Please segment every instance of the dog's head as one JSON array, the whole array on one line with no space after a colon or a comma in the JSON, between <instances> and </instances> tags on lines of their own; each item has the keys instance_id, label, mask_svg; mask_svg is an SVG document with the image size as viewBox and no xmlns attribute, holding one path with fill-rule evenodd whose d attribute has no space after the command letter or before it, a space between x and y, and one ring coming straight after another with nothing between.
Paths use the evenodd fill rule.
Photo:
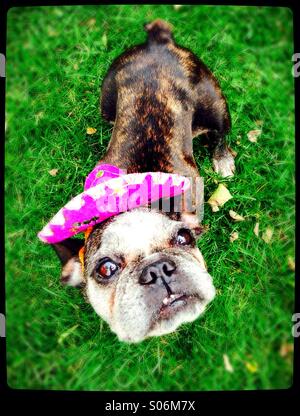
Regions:
<instances>
[{"instance_id":1,"label":"dog's head","mask_svg":"<svg viewBox=\"0 0 300 416\"><path fill-rule=\"evenodd\" d=\"M84 272L78 257L78 250L83 243L76 239L69 239L54 246L63 264L62 281L75 286L83 286L88 300L96 311L110 326L121 341L138 342L150 336L166 334L175 330L180 324L195 320L204 310L206 305L213 299L215 292L211 277L206 270L206 266L200 251L196 246L197 228L188 226L186 221L175 220L161 212L144 208L140 208L117 215L95 227L86 240L84 250Z\"/></svg>"}]
</instances>

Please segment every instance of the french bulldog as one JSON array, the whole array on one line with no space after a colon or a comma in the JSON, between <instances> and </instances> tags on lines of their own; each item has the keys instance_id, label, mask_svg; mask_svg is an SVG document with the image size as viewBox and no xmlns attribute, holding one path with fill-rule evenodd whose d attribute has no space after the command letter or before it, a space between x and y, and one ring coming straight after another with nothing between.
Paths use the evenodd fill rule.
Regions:
<instances>
[{"instance_id":1,"label":"french bulldog","mask_svg":"<svg viewBox=\"0 0 300 416\"><path fill-rule=\"evenodd\" d=\"M202 255L196 244L201 228L197 214L188 212L168 213L144 206L116 215L93 227L86 239L70 238L53 245L62 263L62 283L81 287L86 298L100 317L104 319L120 340L126 342L139 342L151 336L158 336L172 332L181 324L195 320L205 309L215 296L215 288ZM216 79L204 63L188 49L174 42L171 24L159 19L145 25L147 39L144 43L130 48L115 59L103 81L100 105L103 118L114 126L106 154L99 162L115 165L130 173L143 172L164 172L175 173L191 178L200 177L193 155L192 140L195 136L204 135L211 153L214 170L224 177L234 175L234 153L225 142L225 136L229 132L231 123L227 103ZM84 268L80 262L78 252L84 246Z\"/></svg>"}]
</instances>

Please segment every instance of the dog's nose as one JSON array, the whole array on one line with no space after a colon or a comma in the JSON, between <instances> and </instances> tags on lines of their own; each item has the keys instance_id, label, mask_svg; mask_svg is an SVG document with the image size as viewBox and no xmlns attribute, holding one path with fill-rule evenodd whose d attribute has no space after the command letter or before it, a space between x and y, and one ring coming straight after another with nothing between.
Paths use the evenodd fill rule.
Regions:
<instances>
[{"instance_id":1,"label":"dog's nose","mask_svg":"<svg viewBox=\"0 0 300 416\"><path fill-rule=\"evenodd\" d=\"M176 269L176 266L174 262L170 260L159 260L145 267L142 272L139 279L139 283L143 285L154 284L157 280L161 280L163 284L168 284L170 281L170 279Z\"/></svg>"}]
</instances>

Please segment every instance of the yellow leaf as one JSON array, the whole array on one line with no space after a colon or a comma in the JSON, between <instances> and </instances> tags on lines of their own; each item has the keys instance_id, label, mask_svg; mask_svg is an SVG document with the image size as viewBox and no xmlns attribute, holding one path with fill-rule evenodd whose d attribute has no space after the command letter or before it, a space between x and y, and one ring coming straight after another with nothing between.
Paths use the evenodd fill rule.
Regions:
<instances>
[{"instance_id":1,"label":"yellow leaf","mask_svg":"<svg viewBox=\"0 0 300 416\"><path fill-rule=\"evenodd\" d=\"M269 244L272 238L273 234L273 229L269 227L268 226L262 235L262 237L261 237L265 243Z\"/></svg>"},{"instance_id":2,"label":"yellow leaf","mask_svg":"<svg viewBox=\"0 0 300 416\"><path fill-rule=\"evenodd\" d=\"M288 266L291 271L295 271L295 263L294 259L290 256L288 256Z\"/></svg>"},{"instance_id":3,"label":"yellow leaf","mask_svg":"<svg viewBox=\"0 0 300 416\"><path fill-rule=\"evenodd\" d=\"M229 239L230 241L231 242L232 242L238 239L239 237L239 236L238 232L232 232Z\"/></svg>"},{"instance_id":4,"label":"yellow leaf","mask_svg":"<svg viewBox=\"0 0 300 416\"><path fill-rule=\"evenodd\" d=\"M283 343L280 348L280 349L279 353L281 357L286 357L288 354L293 353L294 349L294 347L292 343Z\"/></svg>"},{"instance_id":5,"label":"yellow leaf","mask_svg":"<svg viewBox=\"0 0 300 416\"><path fill-rule=\"evenodd\" d=\"M89 18L91 19L87 20L85 24L87 25L85 26L91 27L95 26L96 22L96 19L94 18Z\"/></svg>"},{"instance_id":6,"label":"yellow leaf","mask_svg":"<svg viewBox=\"0 0 300 416\"><path fill-rule=\"evenodd\" d=\"M259 222L257 222L254 227L253 231L256 236L258 237L259 235Z\"/></svg>"},{"instance_id":7,"label":"yellow leaf","mask_svg":"<svg viewBox=\"0 0 300 416\"><path fill-rule=\"evenodd\" d=\"M226 202L232 198L232 196L228 190L223 184L219 184L217 188L213 193L209 199L208 202L209 203L211 207L213 212L215 212L219 211L219 207L223 206Z\"/></svg>"},{"instance_id":8,"label":"yellow leaf","mask_svg":"<svg viewBox=\"0 0 300 416\"><path fill-rule=\"evenodd\" d=\"M234 370L230 362L229 358L227 354L224 354L223 357L225 370L231 373L234 371Z\"/></svg>"},{"instance_id":9,"label":"yellow leaf","mask_svg":"<svg viewBox=\"0 0 300 416\"><path fill-rule=\"evenodd\" d=\"M261 135L262 130L258 129L254 130L252 130L248 132L247 136L249 141L254 143L257 142L257 138Z\"/></svg>"},{"instance_id":10,"label":"yellow leaf","mask_svg":"<svg viewBox=\"0 0 300 416\"><path fill-rule=\"evenodd\" d=\"M52 176L56 176L58 172L58 169L52 169L47 172Z\"/></svg>"},{"instance_id":11,"label":"yellow leaf","mask_svg":"<svg viewBox=\"0 0 300 416\"><path fill-rule=\"evenodd\" d=\"M253 363L247 362L246 361L245 365L247 369L250 373L256 373L258 370L258 365L256 363L252 362Z\"/></svg>"},{"instance_id":12,"label":"yellow leaf","mask_svg":"<svg viewBox=\"0 0 300 416\"><path fill-rule=\"evenodd\" d=\"M98 130L92 127L88 127L86 130L87 134L92 135L96 133L97 131Z\"/></svg>"},{"instance_id":13,"label":"yellow leaf","mask_svg":"<svg viewBox=\"0 0 300 416\"><path fill-rule=\"evenodd\" d=\"M238 222L239 221L243 221L246 219L234 211L232 210L230 210L229 213L230 217L236 221Z\"/></svg>"}]
</instances>

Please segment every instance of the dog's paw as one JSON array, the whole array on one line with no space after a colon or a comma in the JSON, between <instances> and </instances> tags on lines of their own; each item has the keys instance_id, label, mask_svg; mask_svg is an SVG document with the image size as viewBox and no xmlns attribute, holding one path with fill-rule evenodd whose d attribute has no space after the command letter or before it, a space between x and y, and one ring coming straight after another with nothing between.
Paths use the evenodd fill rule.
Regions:
<instances>
[{"instance_id":1,"label":"dog's paw","mask_svg":"<svg viewBox=\"0 0 300 416\"><path fill-rule=\"evenodd\" d=\"M225 155L217 158L213 158L212 163L213 161L213 167L216 173L223 177L230 177L234 176L235 169L234 156L234 155L229 152Z\"/></svg>"}]
</instances>

